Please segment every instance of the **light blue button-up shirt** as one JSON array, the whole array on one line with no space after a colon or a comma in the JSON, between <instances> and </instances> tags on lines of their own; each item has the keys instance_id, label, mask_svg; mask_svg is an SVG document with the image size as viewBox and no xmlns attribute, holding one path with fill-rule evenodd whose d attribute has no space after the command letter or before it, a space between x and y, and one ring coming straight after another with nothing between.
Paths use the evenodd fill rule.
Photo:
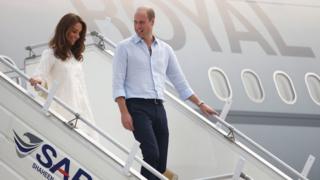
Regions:
<instances>
[{"instance_id":1,"label":"light blue button-up shirt","mask_svg":"<svg viewBox=\"0 0 320 180\"><path fill-rule=\"evenodd\" d=\"M113 60L113 98L115 99L120 96L127 98L125 99L132 98L159 99L164 99L164 95L166 76L172 82L179 94L181 99L185 100L193 94L193 92L185 78L172 48L166 43L156 38L153 42L151 46L152 51L151 55L145 42L138 35L134 35L129 38L120 42L117 47Z\"/></svg>"}]
</instances>

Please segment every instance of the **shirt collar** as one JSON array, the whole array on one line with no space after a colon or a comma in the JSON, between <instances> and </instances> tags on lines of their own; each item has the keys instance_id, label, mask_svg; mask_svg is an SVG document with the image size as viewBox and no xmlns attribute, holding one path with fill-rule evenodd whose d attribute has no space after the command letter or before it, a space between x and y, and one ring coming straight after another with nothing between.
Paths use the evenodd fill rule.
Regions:
<instances>
[{"instance_id":1,"label":"shirt collar","mask_svg":"<svg viewBox=\"0 0 320 180\"><path fill-rule=\"evenodd\" d=\"M142 41L142 38L140 37L136 34L135 34L132 39L135 44L136 44Z\"/></svg>"},{"instance_id":2,"label":"shirt collar","mask_svg":"<svg viewBox=\"0 0 320 180\"><path fill-rule=\"evenodd\" d=\"M143 39L136 34L133 36L133 42L136 44L143 41ZM154 39L153 43L158 44L159 42L158 38L154 36L153 35Z\"/></svg>"}]
</instances>

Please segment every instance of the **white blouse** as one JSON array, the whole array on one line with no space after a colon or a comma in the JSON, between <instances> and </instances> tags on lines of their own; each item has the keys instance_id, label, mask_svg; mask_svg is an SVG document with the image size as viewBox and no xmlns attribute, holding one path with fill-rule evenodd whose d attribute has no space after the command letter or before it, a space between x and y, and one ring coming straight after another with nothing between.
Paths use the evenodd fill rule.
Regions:
<instances>
[{"instance_id":1,"label":"white blouse","mask_svg":"<svg viewBox=\"0 0 320 180\"><path fill-rule=\"evenodd\" d=\"M40 62L34 74L34 77L39 78L47 83L49 90L55 80L59 84L55 96L56 96L78 113L88 121L94 125L95 123L92 111L89 102L88 98L86 85L83 71L82 62L77 60L73 57L68 58L67 60L63 61L54 56L54 53L52 49L48 49L43 51ZM74 116L62 107L56 103L53 103L51 107L57 112L63 116L66 120L70 120L74 118ZM78 120L77 126L92 138L98 140L97 134L89 127L84 123Z\"/></svg>"}]
</instances>

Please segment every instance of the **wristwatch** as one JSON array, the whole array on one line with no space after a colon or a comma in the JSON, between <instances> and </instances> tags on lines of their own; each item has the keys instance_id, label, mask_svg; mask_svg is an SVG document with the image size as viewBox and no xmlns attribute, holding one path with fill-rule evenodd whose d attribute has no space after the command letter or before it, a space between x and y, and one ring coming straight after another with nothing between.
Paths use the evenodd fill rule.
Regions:
<instances>
[{"instance_id":1,"label":"wristwatch","mask_svg":"<svg viewBox=\"0 0 320 180\"><path fill-rule=\"evenodd\" d=\"M203 104L206 104L202 101L201 101L196 105L199 107Z\"/></svg>"}]
</instances>

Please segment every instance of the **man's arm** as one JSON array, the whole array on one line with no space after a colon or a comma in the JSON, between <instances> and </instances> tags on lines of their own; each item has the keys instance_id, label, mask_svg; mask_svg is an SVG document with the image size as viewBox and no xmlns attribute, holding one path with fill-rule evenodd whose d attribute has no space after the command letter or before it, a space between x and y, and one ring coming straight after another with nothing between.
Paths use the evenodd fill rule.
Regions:
<instances>
[{"instance_id":1,"label":"man's arm","mask_svg":"<svg viewBox=\"0 0 320 180\"><path fill-rule=\"evenodd\" d=\"M118 45L113 59L113 77L112 81L113 95L114 100L117 102L121 116L121 120L123 127L131 131L133 131L132 117L131 116L127 108L125 98L126 95L124 86L125 82L127 63L127 52L125 51L125 47L122 45Z\"/></svg>"},{"instance_id":2,"label":"man's arm","mask_svg":"<svg viewBox=\"0 0 320 180\"><path fill-rule=\"evenodd\" d=\"M167 71L167 75L172 83L173 83L179 94L181 99L188 99L198 106L203 113L208 116L211 115L217 115L218 113L212 108L199 99L197 95L193 92L184 76L177 59L176 56L173 51L172 48L169 48L169 61Z\"/></svg>"},{"instance_id":3,"label":"man's arm","mask_svg":"<svg viewBox=\"0 0 320 180\"><path fill-rule=\"evenodd\" d=\"M127 66L127 53L125 49L125 45L121 44L117 46L115 54L112 61L113 65L112 71L112 90L113 98L115 101L117 97L122 97L120 96L126 97L125 89L124 85L125 85L126 72Z\"/></svg>"},{"instance_id":4,"label":"man's arm","mask_svg":"<svg viewBox=\"0 0 320 180\"><path fill-rule=\"evenodd\" d=\"M132 118L127 108L125 98L123 97L117 97L115 101L118 103L119 110L121 114L121 120L123 127L131 131L135 130L134 129L133 125Z\"/></svg>"},{"instance_id":5,"label":"man's arm","mask_svg":"<svg viewBox=\"0 0 320 180\"><path fill-rule=\"evenodd\" d=\"M175 54L172 48L171 47L167 47L168 53L168 64L166 72L166 74L169 79L172 83L179 94L180 98L181 99L185 100L189 98L194 93L190 86L189 85L185 77L179 64Z\"/></svg>"}]
</instances>

